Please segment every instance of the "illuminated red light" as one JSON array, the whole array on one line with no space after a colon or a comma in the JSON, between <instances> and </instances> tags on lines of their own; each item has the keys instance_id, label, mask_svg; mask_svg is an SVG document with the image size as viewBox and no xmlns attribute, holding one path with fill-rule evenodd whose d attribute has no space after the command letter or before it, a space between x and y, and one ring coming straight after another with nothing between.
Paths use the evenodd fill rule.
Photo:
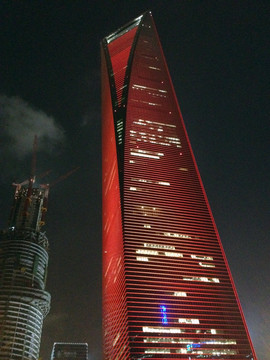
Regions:
<instances>
[{"instance_id":1,"label":"illuminated red light","mask_svg":"<svg viewBox=\"0 0 270 360\"><path fill-rule=\"evenodd\" d=\"M102 47L103 171L103 301L104 359L116 360L151 357L155 359L184 359L202 357L213 359L219 357L236 360L245 359L251 355L256 358L220 240L192 151L151 14L147 13L103 40ZM121 106L121 111L115 112Z\"/></svg>"}]
</instances>

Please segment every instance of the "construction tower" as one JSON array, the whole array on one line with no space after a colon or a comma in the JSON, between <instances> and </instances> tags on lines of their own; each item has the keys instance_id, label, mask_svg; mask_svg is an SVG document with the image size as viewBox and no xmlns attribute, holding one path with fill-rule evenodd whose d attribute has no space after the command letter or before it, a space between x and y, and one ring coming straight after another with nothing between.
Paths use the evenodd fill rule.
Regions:
<instances>
[{"instance_id":1,"label":"construction tower","mask_svg":"<svg viewBox=\"0 0 270 360\"><path fill-rule=\"evenodd\" d=\"M16 186L13 206L10 216L8 229L0 232L0 360L37 360L39 356L40 343L43 321L50 308L50 294L45 290L48 262L48 240L45 233L40 230L44 224L44 217L47 210L47 202L49 189L49 185L35 185L34 164L33 160L31 175L29 179L20 184L12 184ZM35 150L33 157L35 159ZM34 146L36 146L36 138Z\"/></svg>"}]
</instances>

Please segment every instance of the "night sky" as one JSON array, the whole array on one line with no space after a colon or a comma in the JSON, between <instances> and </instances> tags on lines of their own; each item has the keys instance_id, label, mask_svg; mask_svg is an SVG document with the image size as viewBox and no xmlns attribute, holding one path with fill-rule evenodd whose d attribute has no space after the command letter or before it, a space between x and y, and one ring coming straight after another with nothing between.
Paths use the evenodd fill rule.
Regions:
<instances>
[{"instance_id":1,"label":"night sky","mask_svg":"<svg viewBox=\"0 0 270 360\"><path fill-rule=\"evenodd\" d=\"M89 360L102 359L101 322L101 122L100 99L100 40L123 25L147 10L152 11L197 162L234 279L255 349L259 360L270 359L269 258L270 251L269 232L270 197L269 184L270 167L269 160L270 127L269 122L269 26L270 2L257 0L215 0L91 1L44 1L2 0L0 6L0 228L6 228L14 191L12 181L22 182L29 176L33 138L36 133L39 138L39 150L37 154L37 175L51 169L50 175L40 180L41 184L51 182L79 165L79 170L65 180L52 187L49 198L49 207L45 229L50 243L50 258L47 288L52 296L51 311L45 320L41 348L42 360L49 360L53 341L89 342Z\"/></svg>"}]
</instances>

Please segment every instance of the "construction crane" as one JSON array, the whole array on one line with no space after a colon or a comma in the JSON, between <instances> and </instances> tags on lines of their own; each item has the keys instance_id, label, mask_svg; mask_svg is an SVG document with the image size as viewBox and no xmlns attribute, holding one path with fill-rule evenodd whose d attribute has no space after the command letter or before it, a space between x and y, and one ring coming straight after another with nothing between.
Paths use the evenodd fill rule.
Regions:
<instances>
[{"instance_id":1,"label":"construction crane","mask_svg":"<svg viewBox=\"0 0 270 360\"><path fill-rule=\"evenodd\" d=\"M34 187L36 179L37 144L37 136L35 136L33 146L33 152L29 179L26 180L20 183L13 183L12 185L16 187L14 198L14 203L11 212L9 222L9 227L13 227L17 229L29 229L37 231L40 231L41 227L45 224L45 216L47 211L49 190L58 183L64 180L80 168L78 167L59 177L51 183L42 184L38 186ZM52 170L48 170L39 176L39 178L43 178L49 174Z\"/></svg>"},{"instance_id":2,"label":"construction crane","mask_svg":"<svg viewBox=\"0 0 270 360\"><path fill-rule=\"evenodd\" d=\"M47 211L48 205L48 200L49 190L58 183L64 180L74 173L76 171L80 168L78 167L75 168L62 176L61 176L55 180L50 184L43 184L39 186L41 187L39 188L44 189L44 194L43 205L41 209L42 215L41 213L40 226L44 226L45 222L45 215Z\"/></svg>"}]
</instances>

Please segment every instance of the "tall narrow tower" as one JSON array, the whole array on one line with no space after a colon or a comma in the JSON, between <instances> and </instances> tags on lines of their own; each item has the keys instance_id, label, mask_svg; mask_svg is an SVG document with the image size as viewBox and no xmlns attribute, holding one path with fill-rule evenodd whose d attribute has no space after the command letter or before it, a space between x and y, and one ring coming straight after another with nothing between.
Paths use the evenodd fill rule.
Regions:
<instances>
[{"instance_id":1,"label":"tall narrow tower","mask_svg":"<svg viewBox=\"0 0 270 360\"><path fill-rule=\"evenodd\" d=\"M44 216L47 209L48 185L35 186L35 179L33 171L29 179L21 184L16 184L14 202L9 221L9 228L0 233L0 360L37 360L39 356L40 342L43 320L50 310L50 294L45 289L48 261L48 240L41 228L44 223Z\"/></svg>"},{"instance_id":2,"label":"tall narrow tower","mask_svg":"<svg viewBox=\"0 0 270 360\"><path fill-rule=\"evenodd\" d=\"M151 359L256 359L245 321L231 275L188 138L151 13L147 12L109 36L102 41L103 181L103 300L104 358L112 360L153 358Z\"/></svg>"}]
</instances>

